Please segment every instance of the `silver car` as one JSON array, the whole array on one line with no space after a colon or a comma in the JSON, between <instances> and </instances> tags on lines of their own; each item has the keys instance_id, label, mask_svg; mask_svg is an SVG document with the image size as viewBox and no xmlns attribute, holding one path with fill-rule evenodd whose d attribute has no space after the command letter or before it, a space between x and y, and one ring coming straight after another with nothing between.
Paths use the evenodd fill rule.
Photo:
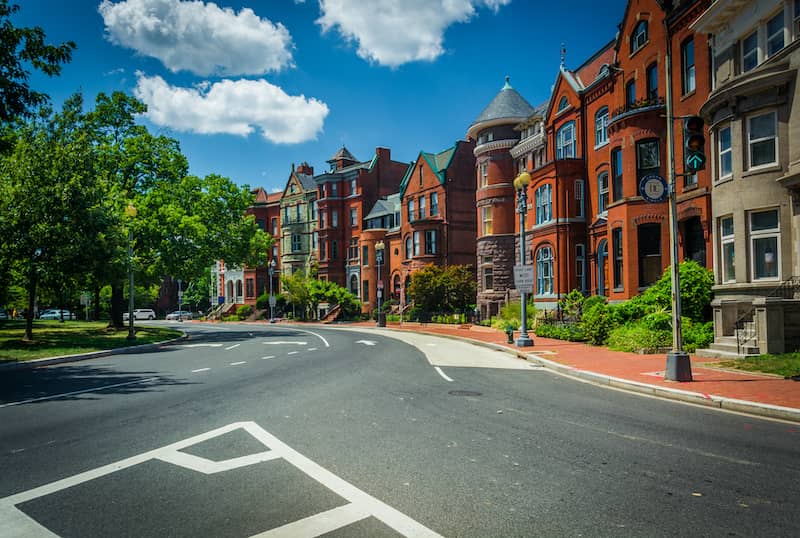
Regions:
<instances>
[{"instance_id":1,"label":"silver car","mask_svg":"<svg viewBox=\"0 0 800 538\"><path fill-rule=\"evenodd\" d=\"M42 312L39 319L44 320L58 320L62 319L67 320L76 320L76 315L68 310L50 309Z\"/></svg>"},{"instance_id":2,"label":"silver car","mask_svg":"<svg viewBox=\"0 0 800 538\"><path fill-rule=\"evenodd\" d=\"M193 319L192 312L179 310L172 312L166 316L166 320L176 320L180 321Z\"/></svg>"}]
</instances>

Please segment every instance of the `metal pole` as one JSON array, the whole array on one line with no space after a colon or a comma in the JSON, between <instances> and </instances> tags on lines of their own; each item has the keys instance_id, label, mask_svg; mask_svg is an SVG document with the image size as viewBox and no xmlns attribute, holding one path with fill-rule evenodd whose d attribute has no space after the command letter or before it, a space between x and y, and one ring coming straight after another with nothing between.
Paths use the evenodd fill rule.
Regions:
<instances>
[{"instance_id":1,"label":"metal pole","mask_svg":"<svg viewBox=\"0 0 800 538\"><path fill-rule=\"evenodd\" d=\"M268 271L269 275L270 301L270 321L274 320L274 306L273 285L273 281L274 269L271 264Z\"/></svg>"},{"instance_id":2,"label":"metal pole","mask_svg":"<svg viewBox=\"0 0 800 538\"><path fill-rule=\"evenodd\" d=\"M131 227L129 227L129 243L128 247L129 263L129 296L128 313L129 317L128 322L128 331L127 340L135 340L136 338L134 327L134 282L133 259L133 231Z\"/></svg>"},{"instance_id":3,"label":"metal pole","mask_svg":"<svg viewBox=\"0 0 800 538\"><path fill-rule=\"evenodd\" d=\"M182 280L178 278L178 302L179 322L183 322L182 301Z\"/></svg>"},{"instance_id":4,"label":"metal pole","mask_svg":"<svg viewBox=\"0 0 800 538\"><path fill-rule=\"evenodd\" d=\"M518 189L518 205L517 210L519 214L520 232L520 262L522 266L526 266L525 241L525 215L527 208L527 184ZM521 318L520 335L515 343L519 347L528 347L533 345L533 341L529 336L527 332L527 313L526 294L522 291L520 292L521 302Z\"/></svg>"},{"instance_id":5,"label":"metal pole","mask_svg":"<svg viewBox=\"0 0 800 538\"><path fill-rule=\"evenodd\" d=\"M682 350L680 283L678 252L677 194L674 152L674 127L672 81L672 44L668 25L665 17L666 52L665 56L666 112L667 156L670 214L670 256L673 335L673 348L667 355L665 374L665 379L676 381L692 381L691 362L688 354Z\"/></svg>"}]
</instances>

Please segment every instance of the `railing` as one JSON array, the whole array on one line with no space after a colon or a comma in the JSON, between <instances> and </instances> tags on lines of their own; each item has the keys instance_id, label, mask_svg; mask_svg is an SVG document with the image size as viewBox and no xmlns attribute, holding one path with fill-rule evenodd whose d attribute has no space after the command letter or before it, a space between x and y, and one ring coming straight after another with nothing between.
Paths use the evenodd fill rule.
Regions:
<instances>
[{"instance_id":1,"label":"railing","mask_svg":"<svg viewBox=\"0 0 800 538\"><path fill-rule=\"evenodd\" d=\"M663 97L658 96L654 96L627 103L621 107L616 108L611 112L610 117L611 121L614 121L622 116L645 109L665 107L665 101Z\"/></svg>"},{"instance_id":2,"label":"railing","mask_svg":"<svg viewBox=\"0 0 800 538\"><path fill-rule=\"evenodd\" d=\"M737 342L737 353L741 355L741 350L745 343L753 339L757 339L758 333L757 326L755 322L755 307L751 307L741 316L735 321L734 325ZM794 299L800 296L800 277L793 276L782 282L767 294L766 297L789 299Z\"/></svg>"}]
</instances>

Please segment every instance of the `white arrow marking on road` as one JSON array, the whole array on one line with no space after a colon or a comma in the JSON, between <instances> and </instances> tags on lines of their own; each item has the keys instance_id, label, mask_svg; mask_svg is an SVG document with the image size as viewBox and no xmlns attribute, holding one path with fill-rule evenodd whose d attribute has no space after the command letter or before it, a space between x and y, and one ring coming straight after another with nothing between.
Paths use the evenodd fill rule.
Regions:
<instances>
[{"instance_id":1,"label":"white arrow marking on road","mask_svg":"<svg viewBox=\"0 0 800 538\"><path fill-rule=\"evenodd\" d=\"M290 344L303 345L307 345L307 342L303 341L266 341L268 342L264 342L264 344L271 345L279 345Z\"/></svg>"},{"instance_id":2,"label":"white arrow marking on road","mask_svg":"<svg viewBox=\"0 0 800 538\"><path fill-rule=\"evenodd\" d=\"M354 342L357 343L363 344L369 346L375 346L376 344L376 342L375 341L367 340L361 340Z\"/></svg>"}]
</instances>

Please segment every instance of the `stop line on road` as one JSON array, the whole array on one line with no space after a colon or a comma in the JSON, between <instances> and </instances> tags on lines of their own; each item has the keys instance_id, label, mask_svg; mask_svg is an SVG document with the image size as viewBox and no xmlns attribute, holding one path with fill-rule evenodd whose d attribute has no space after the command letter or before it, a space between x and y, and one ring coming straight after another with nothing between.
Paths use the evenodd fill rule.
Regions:
<instances>
[{"instance_id":1,"label":"stop line on road","mask_svg":"<svg viewBox=\"0 0 800 538\"><path fill-rule=\"evenodd\" d=\"M293 537L313 537L334 531L371 517L378 520L403 536L436 537L440 535L390 506L362 491L286 445L254 422L237 422L160 448L4 498L0 500L0 536L57 536L21 510L17 506L108 475L154 460L160 461L206 475L218 474L248 466L264 464L277 460L284 460L312 479L348 502L342 505L253 535L262 538ZM265 450L225 460L216 461L185 452L183 450L237 430L244 430L263 445Z\"/></svg>"}]
</instances>

